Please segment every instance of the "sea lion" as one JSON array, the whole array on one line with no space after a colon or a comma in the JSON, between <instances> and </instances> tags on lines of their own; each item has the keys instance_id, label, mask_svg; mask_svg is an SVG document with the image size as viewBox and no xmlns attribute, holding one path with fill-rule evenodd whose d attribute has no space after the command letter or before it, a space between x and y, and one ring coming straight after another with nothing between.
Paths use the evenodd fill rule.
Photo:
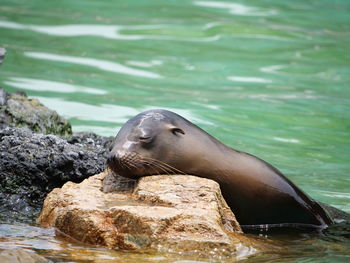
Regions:
<instances>
[{"instance_id":1,"label":"sea lion","mask_svg":"<svg viewBox=\"0 0 350 263\"><path fill-rule=\"evenodd\" d=\"M180 173L194 175L211 179L219 183L223 195L243 229L269 229L277 227L323 229L332 223L332 219L320 205L301 190L272 165L250 154L236 150L225 145L194 124L177 114L166 110L157 109L143 112L126 122L120 130L111 146L107 164L110 169L121 176L134 179L144 176L158 174L176 174Z\"/></svg>"}]
</instances>

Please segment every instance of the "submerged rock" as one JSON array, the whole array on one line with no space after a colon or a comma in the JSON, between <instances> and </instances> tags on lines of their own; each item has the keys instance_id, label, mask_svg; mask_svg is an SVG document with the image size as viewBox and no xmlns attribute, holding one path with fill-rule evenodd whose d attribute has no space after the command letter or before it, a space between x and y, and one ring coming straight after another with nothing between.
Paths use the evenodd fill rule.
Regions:
<instances>
[{"instance_id":1,"label":"submerged rock","mask_svg":"<svg viewBox=\"0 0 350 263\"><path fill-rule=\"evenodd\" d=\"M32 252L28 252L22 249L11 249L9 250L5 250L1 252L0 253L0 262L3 263L35 263L48 262L52 262L45 258Z\"/></svg>"},{"instance_id":2,"label":"submerged rock","mask_svg":"<svg viewBox=\"0 0 350 263\"><path fill-rule=\"evenodd\" d=\"M101 189L103 180L107 172L102 173L91 177L79 184L68 182L61 189L56 188L46 198L40 215L37 221L41 226L52 226L75 239L86 243L104 246L113 249L136 250L151 249L157 251L169 252L204 251L212 253L245 256L252 254L266 246L256 240L243 235L234 215L228 207L221 194L219 185L212 180L186 175L163 175L144 177L139 180L135 188L131 191L123 191L104 193Z\"/></svg>"},{"instance_id":3,"label":"submerged rock","mask_svg":"<svg viewBox=\"0 0 350 263\"><path fill-rule=\"evenodd\" d=\"M27 127L35 132L46 134L54 134L64 136L71 136L72 131L70 123L62 117L58 115L56 111L49 109L42 104L35 98L28 98L24 92L19 92L11 94L0 88L0 129L8 126L23 127Z\"/></svg>"}]
</instances>

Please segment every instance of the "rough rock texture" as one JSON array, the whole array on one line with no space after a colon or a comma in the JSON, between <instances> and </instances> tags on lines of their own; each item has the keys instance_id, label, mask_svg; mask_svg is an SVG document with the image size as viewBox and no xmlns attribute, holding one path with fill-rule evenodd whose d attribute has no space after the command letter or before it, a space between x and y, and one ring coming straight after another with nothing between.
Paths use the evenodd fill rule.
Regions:
<instances>
[{"instance_id":1,"label":"rough rock texture","mask_svg":"<svg viewBox=\"0 0 350 263\"><path fill-rule=\"evenodd\" d=\"M94 133L88 132L82 132L78 133L74 133L71 137L67 138L67 141L71 144L73 144L83 146L88 148L103 147L105 151L105 152L109 151L108 149L114 138L112 137L106 137L98 135Z\"/></svg>"},{"instance_id":2,"label":"rough rock texture","mask_svg":"<svg viewBox=\"0 0 350 263\"><path fill-rule=\"evenodd\" d=\"M100 136L92 133L79 133L72 135L70 124L55 112L42 105L38 100L29 98L22 92L11 94L0 88L0 209L0 221L7 222L15 220L24 221L32 221L42 202L45 195L55 187L60 187L67 181L79 182L88 177L104 170L108 148L113 138ZM45 134L51 133L56 135L48 135L35 134L34 131ZM3 53L0 48L0 58ZM64 138L57 135L69 136ZM16 126L25 126L17 129Z\"/></svg>"},{"instance_id":3,"label":"rough rock texture","mask_svg":"<svg viewBox=\"0 0 350 263\"><path fill-rule=\"evenodd\" d=\"M25 93L19 92L11 94L0 88L0 129L8 126L27 127L36 132L46 134L54 134L64 136L71 136L72 131L70 123L60 116L54 111L49 109L43 105L36 99L27 97Z\"/></svg>"},{"instance_id":4,"label":"rough rock texture","mask_svg":"<svg viewBox=\"0 0 350 263\"><path fill-rule=\"evenodd\" d=\"M214 251L231 255L244 256L254 253L263 245L240 234L241 229L234 216L221 195L219 185L211 180L194 176L176 175L164 175L144 177L139 180L135 189L131 192L117 192L105 193L101 191L102 182L107 172L102 173L91 177L78 184L68 182L61 189L56 188L46 198L40 215L37 221L41 226L54 226L64 233L82 242L105 246L109 248L130 250L141 249L153 249L157 251L182 251Z\"/></svg>"},{"instance_id":5,"label":"rough rock texture","mask_svg":"<svg viewBox=\"0 0 350 263\"><path fill-rule=\"evenodd\" d=\"M45 196L51 190L56 187L61 187L65 182L70 181L79 182L88 177L104 170L106 161L107 154L106 149L111 141L100 138L95 140L87 134L77 134L68 140L54 135L45 135L34 133L26 128L19 128L9 127L4 129L0 130L0 189L0 220L8 218L8 214L2 212L5 211L11 211L26 215L35 209L40 207Z\"/></svg>"}]
</instances>

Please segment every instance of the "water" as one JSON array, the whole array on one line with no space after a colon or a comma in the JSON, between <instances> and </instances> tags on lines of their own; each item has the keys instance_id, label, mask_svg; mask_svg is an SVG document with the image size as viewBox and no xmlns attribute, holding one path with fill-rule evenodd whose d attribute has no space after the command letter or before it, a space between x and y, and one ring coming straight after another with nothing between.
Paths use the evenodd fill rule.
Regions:
<instances>
[{"instance_id":1,"label":"water","mask_svg":"<svg viewBox=\"0 0 350 263\"><path fill-rule=\"evenodd\" d=\"M350 78L350 56L348 50L350 43L350 2L346 0L279 1L275 0L219 1L156 1L111 1L84 1L2 0L0 6L0 45L9 51L0 72L0 86L10 91L23 90L69 119L75 131L92 131L102 135L114 135L126 120L143 110L153 108L164 108L172 110L191 120L225 143L235 148L257 155L276 166L301 188L316 199L350 212L350 114L350 93L348 85ZM349 238L298 238L288 245L296 250L294 257L280 255L273 258L278 262L348 262L350 257Z\"/></svg>"}]
</instances>

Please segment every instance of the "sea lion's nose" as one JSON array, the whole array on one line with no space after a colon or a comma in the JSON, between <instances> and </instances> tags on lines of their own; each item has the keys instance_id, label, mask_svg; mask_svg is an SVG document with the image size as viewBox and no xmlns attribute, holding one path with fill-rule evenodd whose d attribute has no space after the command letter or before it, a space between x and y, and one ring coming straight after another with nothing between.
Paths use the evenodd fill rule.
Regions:
<instances>
[{"instance_id":1,"label":"sea lion's nose","mask_svg":"<svg viewBox=\"0 0 350 263\"><path fill-rule=\"evenodd\" d=\"M119 162L124 159L127 154L126 153L124 150L118 150L116 151L115 150L111 151L108 155L107 160L107 164L111 164L114 163Z\"/></svg>"},{"instance_id":2,"label":"sea lion's nose","mask_svg":"<svg viewBox=\"0 0 350 263\"><path fill-rule=\"evenodd\" d=\"M116 155L115 152L110 152L107 157L107 164L110 164L115 162L117 158L116 159Z\"/></svg>"}]
</instances>

